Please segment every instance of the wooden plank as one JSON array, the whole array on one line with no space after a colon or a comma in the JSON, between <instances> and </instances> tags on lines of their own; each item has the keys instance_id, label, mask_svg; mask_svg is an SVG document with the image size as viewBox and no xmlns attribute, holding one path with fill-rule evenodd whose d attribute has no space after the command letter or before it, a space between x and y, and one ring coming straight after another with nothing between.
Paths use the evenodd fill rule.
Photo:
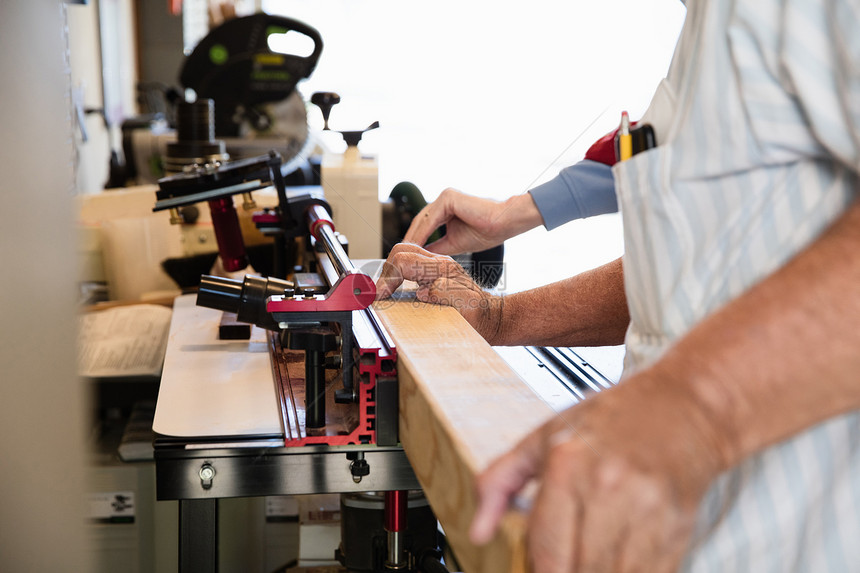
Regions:
<instances>
[{"instance_id":1,"label":"wooden plank","mask_svg":"<svg viewBox=\"0 0 860 573\"><path fill-rule=\"evenodd\" d=\"M527 571L524 540L525 516L517 512L508 512L497 537L485 547L471 545L467 533L476 507L475 478L488 464L553 415L552 409L530 390L527 386L453 308L420 303L409 293L396 300L379 301L374 306L397 345L400 392L400 437L408 458L463 568L466 573L517 573Z\"/></svg>"}]
</instances>

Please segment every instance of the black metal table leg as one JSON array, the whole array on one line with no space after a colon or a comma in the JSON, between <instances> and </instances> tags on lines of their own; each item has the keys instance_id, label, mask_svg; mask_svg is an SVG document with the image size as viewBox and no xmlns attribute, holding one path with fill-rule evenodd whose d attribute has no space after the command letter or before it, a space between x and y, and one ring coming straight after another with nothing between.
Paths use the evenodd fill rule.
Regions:
<instances>
[{"instance_id":1,"label":"black metal table leg","mask_svg":"<svg viewBox=\"0 0 860 573\"><path fill-rule=\"evenodd\" d=\"M179 573L218 573L218 499L214 499L189 499L179 500Z\"/></svg>"}]
</instances>

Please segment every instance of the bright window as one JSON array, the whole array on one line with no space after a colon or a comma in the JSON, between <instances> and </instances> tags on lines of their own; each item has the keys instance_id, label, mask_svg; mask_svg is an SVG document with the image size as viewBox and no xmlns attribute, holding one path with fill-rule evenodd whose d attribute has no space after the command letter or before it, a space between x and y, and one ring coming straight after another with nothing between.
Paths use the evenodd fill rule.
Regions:
<instances>
[{"instance_id":1,"label":"bright window","mask_svg":"<svg viewBox=\"0 0 860 573\"><path fill-rule=\"evenodd\" d=\"M522 192L556 175L560 168L578 161L592 142L618 125L621 110L627 109L634 120L643 113L659 80L665 75L686 11L678 0L637 0L493 2L485 0L419 2L414 0L264 0L263 10L297 19L320 30L325 48L315 73L298 87L308 101L314 91L337 91L343 98L330 117L332 129L359 129L378 119L382 128L367 136L360 149L380 156L380 198L385 198L398 181L411 180L431 199L450 186L477 195L499 199ZM588 268L622 252L618 220L611 218L581 224L574 232L607 236L581 257L581 265ZM321 114L314 108L308 111L312 127L322 127ZM342 148L342 141L326 140L334 151ZM533 248L509 243L509 249ZM577 236L559 241L580 241Z\"/></svg>"},{"instance_id":2,"label":"bright window","mask_svg":"<svg viewBox=\"0 0 860 573\"><path fill-rule=\"evenodd\" d=\"M644 111L659 80L665 75L685 11L678 0L603 0L599 2L536 0L528 2L371 0L270 0L262 4L265 11L298 19L320 30L325 46L316 72L299 86L307 101L313 91L337 91L342 97L331 118L332 128L357 129L379 119L383 127L362 142L362 151L378 153L382 163L381 194L402 179L411 179L428 195L435 196L446 186L458 186L472 193L503 198L553 176L560 168L579 159L592 141L617 126L621 109L628 109L634 119ZM311 124L322 124L317 109L310 111Z\"/></svg>"}]
</instances>

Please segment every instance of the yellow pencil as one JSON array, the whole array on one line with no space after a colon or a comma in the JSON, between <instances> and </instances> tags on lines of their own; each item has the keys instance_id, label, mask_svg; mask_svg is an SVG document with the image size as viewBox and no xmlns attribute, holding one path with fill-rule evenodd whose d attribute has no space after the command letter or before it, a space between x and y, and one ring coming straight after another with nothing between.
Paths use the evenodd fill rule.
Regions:
<instances>
[{"instance_id":1,"label":"yellow pencil","mask_svg":"<svg viewBox=\"0 0 860 573\"><path fill-rule=\"evenodd\" d=\"M630 123L627 110L622 112L621 122L618 134L619 138L619 161L624 161L628 159L632 156L632 138L630 134Z\"/></svg>"}]
</instances>

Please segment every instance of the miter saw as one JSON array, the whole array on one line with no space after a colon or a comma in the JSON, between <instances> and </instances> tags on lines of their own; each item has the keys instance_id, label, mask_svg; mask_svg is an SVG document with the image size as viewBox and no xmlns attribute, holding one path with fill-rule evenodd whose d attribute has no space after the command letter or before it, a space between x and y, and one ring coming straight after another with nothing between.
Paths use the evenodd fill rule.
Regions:
<instances>
[{"instance_id":1,"label":"miter saw","mask_svg":"<svg viewBox=\"0 0 860 573\"><path fill-rule=\"evenodd\" d=\"M282 143L274 148L288 161L301 150L308 138L307 119L304 100L295 88L299 81L309 77L315 68L322 52L323 42L319 32L309 25L290 18L260 13L249 16L233 19L212 30L195 48L185 61L180 73L180 82L184 88L194 90L198 98L212 99L215 103L215 135L227 141L228 151L233 144L244 150L240 153L232 153L233 158L259 154L247 152L265 146L276 139Z\"/></svg>"},{"instance_id":2,"label":"miter saw","mask_svg":"<svg viewBox=\"0 0 860 573\"><path fill-rule=\"evenodd\" d=\"M286 161L299 156L308 157L312 148L305 102L295 86L314 71L323 49L323 42L318 31L309 25L289 18L259 13L250 16L232 19L210 31L185 60L180 70L179 81L186 93L193 91L197 100L213 100L215 113L215 137L225 143L225 153L232 159L259 156L274 148ZM157 90L164 100L163 112L131 119L123 123L123 149L125 157L125 179L137 184L152 183L171 172L163 170L163 160L167 155L166 146L177 139L177 134L165 124L164 117L177 119L168 126L178 128L177 109L185 100L178 88L158 86ZM148 100L159 100L144 92Z\"/></svg>"}]
</instances>

